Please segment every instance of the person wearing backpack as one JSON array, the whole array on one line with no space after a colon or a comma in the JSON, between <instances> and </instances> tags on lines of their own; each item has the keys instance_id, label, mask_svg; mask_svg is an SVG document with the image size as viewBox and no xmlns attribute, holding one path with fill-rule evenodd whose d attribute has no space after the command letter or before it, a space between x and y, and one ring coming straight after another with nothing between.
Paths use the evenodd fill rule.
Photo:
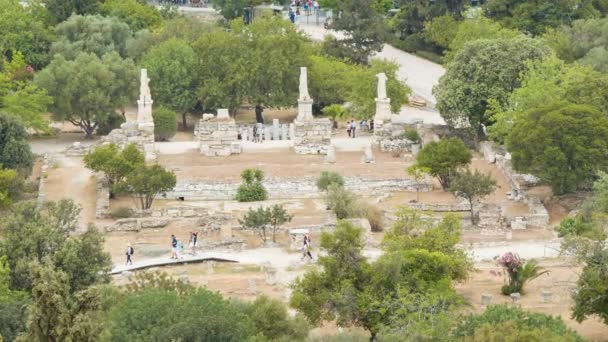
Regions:
<instances>
[{"instance_id":1,"label":"person wearing backpack","mask_svg":"<svg viewBox=\"0 0 608 342\"><path fill-rule=\"evenodd\" d=\"M126 265L132 265L132 257L134 253L134 250L130 243L129 245L128 243L126 254Z\"/></svg>"}]
</instances>

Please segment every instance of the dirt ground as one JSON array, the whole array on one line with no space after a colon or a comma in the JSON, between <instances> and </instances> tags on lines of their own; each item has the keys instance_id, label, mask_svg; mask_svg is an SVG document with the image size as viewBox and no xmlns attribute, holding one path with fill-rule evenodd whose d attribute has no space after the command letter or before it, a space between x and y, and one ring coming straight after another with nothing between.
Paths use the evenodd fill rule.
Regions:
<instances>
[{"instance_id":1,"label":"dirt ground","mask_svg":"<svg viewBox=\"0 0 608 342\"><path fill-rule=\"evenodd\" d=\"M57 201L68 197L81 206L80 223L81 228L95 221L96 189L96 181L95 177L91 171L85 167L81 158L58 157L53 166L48 170L45 182L46 198L47 201Z\"/></svg>"}]
</instances>

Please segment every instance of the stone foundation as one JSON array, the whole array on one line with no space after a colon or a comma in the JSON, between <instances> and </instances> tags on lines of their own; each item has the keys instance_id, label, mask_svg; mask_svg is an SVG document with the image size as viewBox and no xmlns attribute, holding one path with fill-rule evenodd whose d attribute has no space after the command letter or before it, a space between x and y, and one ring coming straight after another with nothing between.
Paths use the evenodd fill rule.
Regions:
<instances>
[{"instance_id":1,"label":"stone foundation","mask_svg":"<svg viewBox=\"0 0 608 342\"><path fill-rule=\"evenodd\" d=\"M237 183L192 181L179 182L172 191L166 193L166 198L175 199L182 197L188 200L230 200L234 198L239 184ZM388 192L401 191L416 191L417 187L422 192L432 191L432 181L418 183L414 180L402 178L403 179L367 179L355 177L349 177L345 179L345 186L350 190L357 192L363 192L380 195ZM316 185L316 178L312 177L303 177L305 178L284 179L286 178L275 179L269 178L264 181L264 185L268 191L270 198L277 199L302 198L310 198L323 197Z\"/></svg>"},{"instance_id":2,"label":"stone foundation","mask_svg":"<svg viewBox=\"0 0 608 342\"><path fill-rule=\"evenodd\" d=\"M321 154L325 155L331 143L332 123L329 119L314 119L309 121L294 121L293 138L293 146L296 153L301 154Z\"/></svg>"},{"instance_id":3,"label":"stone foundation","mask_svg":"<svg viewBox=\"0 0 608 342\"><path fill-rule=\"evenodd\" d=\"M144 154L146 161L152 161L156 159L154 143L154 123L149 123L141 124L137 122L126 122L121 125L120 128L112 130L109 134L101 139L101 144L110 143L116 144L121 150L130 144L135 144Z\"/></svg>"},{"instance_id":4,"label":"stone foundation","mask_svg":"<svg viewBox=\"0 0 608 342\"><path fill-rule=\"evenodd\" d=\"M200 153L206 156L228 156L241 153L241 146L238 140L238 128L234 120L234 119L227 118L229 119L223 119L201 120L196 126L194 132L195 140L200 141Z\"/></svg>"}]
</instances>

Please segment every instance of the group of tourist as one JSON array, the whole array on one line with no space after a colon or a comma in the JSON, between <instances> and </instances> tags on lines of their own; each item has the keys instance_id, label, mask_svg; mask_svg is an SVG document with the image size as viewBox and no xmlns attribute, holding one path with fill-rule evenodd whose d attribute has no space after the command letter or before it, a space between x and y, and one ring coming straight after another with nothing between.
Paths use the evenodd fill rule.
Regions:
<instances>
[{"instance_id":1,"label":"group of tourist","mask_svg":"<svg viewBox=\"0 0 608 342\"><path fill-rule=\"evenodd\" d=\"M184 249L183 243L179 240L172 233L171 238L171 259L180 259L180 252ZM188 246L191 250L191 255L196 255L196 249L198 246L198 232L190 232L189 237L189 242Z\"/></svg>"},{"instance_id":2,"label":"group of tourist","mask_svg":"<svg viewBox=\"0 0 608 342\"><path fill-rule=\"evenodd\" d=\"M318 14L319 8L320 8L319 4L317 0L291 0L289 11L289 17L291 22L295 24L296 16L301 15L300 8L302 7L304 11L304 15Z\"/></svg>"},{"instance_id":3,"label":"group of tourist","mask_svg":"<svg viewBox=\"0 0 608 342\"><path fill-rule=\"evenodd\" d=\"M356 134L357 126L359 126L360 130L372 131L373 129L373 120L368 121L366 120L362 120L358 123L354 120L349 121L351 122L347 122L347 132L349 137L354 138L356 137Z\"/></svg>"}]
</instances>

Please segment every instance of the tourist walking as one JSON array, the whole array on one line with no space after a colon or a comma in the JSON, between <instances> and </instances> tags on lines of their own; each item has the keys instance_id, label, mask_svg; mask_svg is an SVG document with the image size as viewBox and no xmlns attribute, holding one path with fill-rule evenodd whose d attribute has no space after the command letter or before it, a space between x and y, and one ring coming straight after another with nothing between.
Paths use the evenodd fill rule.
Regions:
<instances>
[{"instance_id":1,"label":"tourist walking","mask_svg":"<svg viewBox=\"0 0 608 342\"><path fill-rule=\"evenodd\" d=\"M347 120L347 129L348 137L351 137L351 122L348 122Z\"/></svg>"},{"instance_id":2,"label":"tourist walking","mask_svg":"<svg viewBox=\"0 0 608 342\"><path fill-rule=\"evenodd\" d=\"M191 231L190 236L189 247L190 245L192 255L196 255L196 251L197 243L198 232L192 232Z\"/></svg>"},{"instance_id":3,"label":"tourist walking","mask_svg":"<svg viewBox=\"0 0 608 342\"><path fill-rule=\"evenodd\" d=\"M355 132L357 127L357 123L353 120L351 122L351 137L354 138L355 138Z\"/></svg>"},{"instance_id":4,"label":"tourist walking","mask_svg":"<svg viewBox=\"0 0 608 342\"><path fill-rule=\"evenodd\" d=\"M308 256L312 262L313 258L313 257L310 250L311 250L311 241L309 236L305 235L304 238L302 250L303 254L301 260L303 260Z\"/></svg>"},{"instance_id":5,"label":"tourist walking","mask_svg":"<svg viewBox=\"0 0 608 342\"><path fill-rule=\"evenodd\" d=\"M171 237L171 247L172 245L171 254L171 259L178 259L178 254L177 250L178 246L178 242L175 236L175 235L172 234Z\"/></svg>"},{"instance_id":6,"label":"tourist walking","mask_svg":"<svg viewBox=\"0 0 608 342\"><path fill-rule=\"evenodd\" d=\"M132 258L134 251L130 243L127 245L126 256L126 261L125 265L132 265Z\"/></svg>"}]
</instances>

